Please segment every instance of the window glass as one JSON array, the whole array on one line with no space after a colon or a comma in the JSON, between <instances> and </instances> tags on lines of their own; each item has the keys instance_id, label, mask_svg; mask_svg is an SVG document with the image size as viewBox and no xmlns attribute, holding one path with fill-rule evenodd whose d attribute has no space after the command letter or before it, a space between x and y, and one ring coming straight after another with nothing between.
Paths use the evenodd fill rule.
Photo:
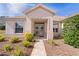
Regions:
<instances>
[{"instance_id":1,"label":"window glass","mask_svg":"<svg viewBox=\"0 0 79 59\"><path fill-rule=\"evenodd\" d=\"M41 29L44 29L44 27L41 27Z\"/></svg>"},{"instance_id":2,"label":"window glass","mask_svg":"<svg viewBox=\"0 0 79 59\"><path fill-rule=\"evenodd\" d=\"M17 21L15 24L15 33L23 33L23 22L21 21Z\"/></svg>"},{"instance_id":3,"label":"window glass","mask_svg":"<svg viewBox=\"0 0 79 59\"><path fill-rule=\"evenodd\" d=\"M53 28L53 32L58 32L58 28Z\"/></svg>"},{"instance_id":4,"label":"window glass","mask_svg":"<svg viewBox=\"0 0 79 59\"><path fill-rule=\"evenodd\" d=\"M34 27L37 29L38 29L38 27Z\"/></svg>"}]
</instances>

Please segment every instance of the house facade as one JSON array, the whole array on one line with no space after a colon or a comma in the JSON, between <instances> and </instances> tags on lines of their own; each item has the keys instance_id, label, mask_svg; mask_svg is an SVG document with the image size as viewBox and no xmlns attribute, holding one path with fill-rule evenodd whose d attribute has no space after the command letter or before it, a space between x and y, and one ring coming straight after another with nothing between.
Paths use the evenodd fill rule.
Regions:
<instances>
[{"instance_id":1,"label":"house facade","mask_svg":"<svg viewBox=\"0 0 79 59\"><path fill-rule=\"evenodd\" d=\"M41 4L39 4L34 7L30 9L25 11L23 16L9 17L5 18L6 20L6 35L10 36L11 35L17 34L17 35L21 36L24 34L22 33L28 32L33 33L35 38L40 38L49 39L53 39L53 37L57 37L61 35L62 30L63 26L63 24L62 19L63 21L65 17L57 16L54 14L57 13L53 10L51 10L45 6Z\"/></svg>"}]
</instances>

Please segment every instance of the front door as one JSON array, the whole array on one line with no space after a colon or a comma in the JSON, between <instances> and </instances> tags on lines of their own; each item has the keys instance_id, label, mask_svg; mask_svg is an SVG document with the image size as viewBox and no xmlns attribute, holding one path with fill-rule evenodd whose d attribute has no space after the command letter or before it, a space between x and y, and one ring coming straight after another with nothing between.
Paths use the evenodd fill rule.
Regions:
<instances>
[{"instance_id":1,"label":"front door","mask_svg":"<svg viewBox=\"0 0 79 59\"><path fill-rule=\"evenodd\" d=\"M44 38L45 36L45 24L43 23L35 23L34 33L36 38Z\"/></svg>"}]
</instances>

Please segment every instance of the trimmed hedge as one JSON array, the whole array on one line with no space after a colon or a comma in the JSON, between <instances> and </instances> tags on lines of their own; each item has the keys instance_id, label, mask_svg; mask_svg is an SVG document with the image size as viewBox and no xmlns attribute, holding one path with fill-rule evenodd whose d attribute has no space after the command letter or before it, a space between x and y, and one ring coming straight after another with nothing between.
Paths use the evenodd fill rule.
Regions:
<instances>
[{"instance_id":1,"label":"trimmed hedge","mask_svg":"<svg viewBox=\"0 0 79 59\"><path fill-rule=\"evenodd\" d=\"M75 47L78 48L79 48L79 15L75 15L75 16L65 19L64 24L63 34L64 40L65 43Z\"/></svg>"}]
</instances>

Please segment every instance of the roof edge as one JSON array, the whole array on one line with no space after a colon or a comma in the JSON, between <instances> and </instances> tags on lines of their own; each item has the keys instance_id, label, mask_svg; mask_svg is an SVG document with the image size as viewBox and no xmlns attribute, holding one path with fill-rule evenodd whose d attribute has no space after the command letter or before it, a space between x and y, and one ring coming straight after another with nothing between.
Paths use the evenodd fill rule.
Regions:
<instances>
[{"instance_id":1,"label":"roof edge","mask_svg":"<svg viewBox=\"0 0 79 59\"><path fill-rule=\"evenodd\" d=\"M57 12L48 8L42 4L37 4L37 5L33 7L28 10L23 12L25 14L26 14L34 9L38 8L39 6L44 8L55 14Z\"/></svg>"}]
</instances>

